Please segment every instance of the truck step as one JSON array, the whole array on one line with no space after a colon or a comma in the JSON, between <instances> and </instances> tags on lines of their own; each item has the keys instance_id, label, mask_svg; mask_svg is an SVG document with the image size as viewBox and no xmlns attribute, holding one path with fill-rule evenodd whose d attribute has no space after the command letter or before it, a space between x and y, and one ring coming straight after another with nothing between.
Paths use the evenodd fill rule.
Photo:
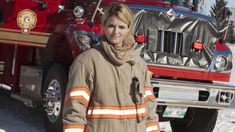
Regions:
<instances>
[{"instance_id":1,"label":"truck step","mask_svg":"<svg viewBox=\"0 0 235 132\"><path fill-rule=\"evenodd\" d=\"M12 93L11 96L13 98L24 103L26 105L32 107L38 107L39 106L41 102L38 100L28 95L24 94L16 94Z\"/></svg>"}]
</instances>

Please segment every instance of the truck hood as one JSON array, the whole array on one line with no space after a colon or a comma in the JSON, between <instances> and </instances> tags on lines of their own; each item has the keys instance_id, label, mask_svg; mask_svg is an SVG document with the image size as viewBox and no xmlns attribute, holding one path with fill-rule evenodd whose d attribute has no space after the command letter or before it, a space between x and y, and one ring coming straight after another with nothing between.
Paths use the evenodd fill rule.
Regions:
<instances>
[{"instance_id":1,"label":"truck hood","mask_svg":"<svg viewBox=\"0 0 235 132\"><path fill-rule=\"evenodd\" d=\"M181 66L193 68L207 69L212 61L212 57L214 49L214 45L218 37L218 33L212 18L207 16L202 15L197 13L170 8L165 8L153 6L148 6L132 4L128 6L133 10L135 20L134 31L134 35L138 35L140 34L146 36L147 43L142 55L146 62L150 64L158 64L174 66ZM203 50L199 51L192 48L194 42L199 42L203 43Z\"/></svg>"}]
</instances>

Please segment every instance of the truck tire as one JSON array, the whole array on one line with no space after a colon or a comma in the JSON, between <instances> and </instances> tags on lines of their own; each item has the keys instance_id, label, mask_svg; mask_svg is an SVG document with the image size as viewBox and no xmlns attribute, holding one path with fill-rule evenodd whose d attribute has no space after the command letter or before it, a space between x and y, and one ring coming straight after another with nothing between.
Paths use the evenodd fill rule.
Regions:
<instances>
[{"instance_id":1,"label":"truck tire","mask_svg":"<svg viewBox=\"0 0 235 132\"><path fill-rule=\"evenodd\" d=\"M171 127L173 132L213 132L213 130L215 126L218 114L218 110L212 109L193 108L189 108L186 115L184 119L174 119L170 121Z\"/></svg>"},{"instance_id":2,"label":"truck tire","mask_svg":"<svg viewBox=\"0 0 235 132\"><path fill-rule=\"evenodd\" d=\"M67 76L66 72L62 66L58 64L52 64L45 76L45 77L42 94L43 100L43 116L44 120L45 128L47 132L61 132L63 131L62 114L63 104L64 100L64 96L67 83Z\"/></svg>"}]
</instances>

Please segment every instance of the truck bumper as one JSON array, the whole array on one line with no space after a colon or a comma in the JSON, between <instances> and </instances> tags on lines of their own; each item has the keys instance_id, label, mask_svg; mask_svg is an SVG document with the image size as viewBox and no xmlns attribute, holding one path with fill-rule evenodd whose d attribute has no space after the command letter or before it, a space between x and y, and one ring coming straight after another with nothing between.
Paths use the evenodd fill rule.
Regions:
<instances>
[{"instance_id":1,"label":"truck bumper","mask_svg":"<svg viewBox=\"0 0 235 132\"><path fill-rule=\"evenodd\" d=\"M218 109L227 108L231 108L235 109L235 86L228 85L216 83L204 83L200 82L184 81L175 80L161 79L152 79L151 82L153 86L153 90L156 97L157 97L158 105L177 106L191 107L202 108L209 108Z\"/></svg>"}]
</instances>

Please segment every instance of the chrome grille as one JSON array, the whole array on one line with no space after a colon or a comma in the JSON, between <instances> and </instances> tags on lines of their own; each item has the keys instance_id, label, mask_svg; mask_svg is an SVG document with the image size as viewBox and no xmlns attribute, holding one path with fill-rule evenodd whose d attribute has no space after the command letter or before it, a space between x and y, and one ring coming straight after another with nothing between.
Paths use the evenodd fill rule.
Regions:
<instances>
[{"instance_id":1,"label":"chrome grille","mask_svg":"<svg viewBox=\"0 0 235 132\"><path fill-rule=\"evenodd\" d=\"M148 32L148 45L147 49L153 52L161 52L177 54L181 55L182 49L182 33L175 32L162 30L153 29L149 29Z\"/></svg>"}]
</instances>

